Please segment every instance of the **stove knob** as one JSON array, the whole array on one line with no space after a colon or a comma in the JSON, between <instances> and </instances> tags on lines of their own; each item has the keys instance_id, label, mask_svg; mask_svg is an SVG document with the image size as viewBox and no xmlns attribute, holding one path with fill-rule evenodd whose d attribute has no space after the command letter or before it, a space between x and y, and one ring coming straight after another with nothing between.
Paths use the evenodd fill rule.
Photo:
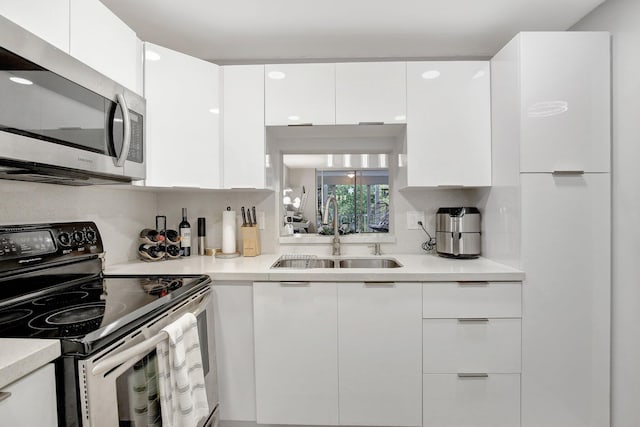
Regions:
<instances>
[{"instance_id":1,"label":"stove knob","mask_svg":"<svg viewBox=\"0 0 640 427\"><path fill-rule=\"evenodd\" d=\"M69 234L65 232L63 232L58 235L58 240L61 245L67 247L71 244L71 238Z\"/></svg>"},{"instance_id":2,"label":"stove knob","mask_svg":"<svg viewBox=\"0 0 640 427\"><path fill-rule=\"evenodd\" d=\"M97 235L95 231L93 229L89 228L90 229L86 230L85 235L87 242L91 244L95 243L97 239Z\"/></svg>"},{"instance_id":3,"label":"stove knob","mask_svg":"<svg viewBox=\"0 0 640 427\"><path fill-rule=\"evenodd\" d=\"M73 233L73 237L74 243L79 244L80 244L84 243L85 237L84 232L80 231L74 231Z\"/></svg>"}]
</instances>

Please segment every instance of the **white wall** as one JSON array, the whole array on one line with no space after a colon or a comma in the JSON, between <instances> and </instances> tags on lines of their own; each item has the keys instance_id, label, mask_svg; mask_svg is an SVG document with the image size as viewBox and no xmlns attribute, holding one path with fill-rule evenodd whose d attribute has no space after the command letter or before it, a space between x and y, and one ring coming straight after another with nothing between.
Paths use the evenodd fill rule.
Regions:
<instances>
[{"instance_id":1,"label":"white wall","mask_svg":"<svg viewBox=\"0 0 640 427\"><path fill-rule=\"evenodd\" d=\"M137 245L137 236L141 229L154 226L157 207L156 193L139 191L124 188L120 189L105 188L97 186L77 187L0 180L0 221L1 225L75 221L94 221L101 233L106 252L106 260L108 265L124 262L136 258Z\"/></svg>"},{"instance_id":2,"label":"white wall","mask_svg":"<svg viewBox=\"0 0 640 427\"><path fill-rule=\"evenodd\" d=\"M640 169L638 165L640 157L640 0L609 0L578 23L572 30L602 30L612 32L613 125L612 182L613 215L612 258L612 427L635 427L640 425L640 307L640 228L636 226L640 221Z\"/></svg>"}]
</instances>

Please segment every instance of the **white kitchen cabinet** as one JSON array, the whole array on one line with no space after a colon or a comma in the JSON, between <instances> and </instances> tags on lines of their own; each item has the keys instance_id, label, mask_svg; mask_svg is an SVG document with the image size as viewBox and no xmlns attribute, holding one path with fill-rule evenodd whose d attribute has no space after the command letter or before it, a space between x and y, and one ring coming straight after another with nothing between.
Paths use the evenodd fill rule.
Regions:
<instances>
[{"instance_id":1,"label":"white kitchen cabinet","mask_svg":"<svg viewBox=\"0 0 640 427\"><path fill-rule=\"evenodd\" d=\"M407 105L406 180L407 187L467 186L478 187L491 185L491 116L490 93L490 69L488 61L429 61L429 62L407 62Z\"/></svg>"},{"instance_id":2,"label":"white kitchen cabinet","mask_svg":"<svg viewBox=\"0 0 640 427\"><path fill-rule=\"evenodd\" d=\"M267 126L274 125L291 125L302 124L325 125L336 123L335 110L335 63L323 63L319 64L291 64L265 65L265 121Z\"/></svg>"},{"instance_id":3,"label":"white kitchen cabinet","mask_svg":"<svg viewBox=\"0 0 640 427\"><path fill-rule=\"evenodd\" d=\"M527 276L523 291L522 427L535 427L556 425L570 427L601 427L609 425L610 313L610 175L598 173L570 176L555 176L551 174L521 174L522 208L522 267Z\"/></svg>"},{"instance_id":4,"label":"white kitchen cabinet","mask_svg":"<svg viewBox=\"0 0 640 427\"><path fill-rule=\"evenodd\" d=\"M139 76L142 65L139 46L140 42L134 31L130 28L98 0L69 0L70 12L69 16L70 54L93 68L133 91L142 94Z\"/></svg>"},{"instance_id":5,"label":"white kitchen cabinet","mask_svg":"<svg viewBox=\"0 0 640 427\"><path fill-rule=\"evenodd\" d=\"M3 0L0 4L0 14L63 51L69 54L69 0Z\"/></svg>"},{"instance_id":6,"label":"white kitchen cabinet","mask_svg":"<svg viewBox=\"0 0 640 427\"><path fill-rule=\"evenodd\" d=\"M265 67L261 65L236 65L222 67L223 79L223 97L224 101L223 114L223 182L224 188L265 188L265 120L264 91Z\"/></svg>"},{"instance_id":7,"label":"white kitchen cabinet","mask_svg":"<svg viewBox=\"0 0 640 427\"><path fill-rule=\"evenodd\" d=\"M610 35L604 32L524 32L510 43L518 45L519 53L522 134L521 143L521 172L550 172L558 170L580 170L588 172L608 172L610 168Z\"/></svg>"},{"instance_id":8,"label":"white kitchen cabinet","mask_svg":"<svg viewBox=\"0 0 640 427\"><path fill-rule=\"evenodd\" d=\"M459 318L461 319L425 319L423 323L423 373L448 373L471 372L494 373L521 373L521 319Z\"/></svg>"},{"instance_id":9,"label":"white kitchen cabinet","mask_svg":"<svg viewBox=\"0 0 640 427\"><path fill-rule=\"evenodd\" d=\"M165 187L185 187L215 189L221 187L221 178L220 163L221 157L220 126L221 100L219 85L219 66L151 43L145 43L145 95L147 102L146 146L147 150L147 177L145 182L146 186Z\"/></svg>"},{"instance_id":10,"label":"white kitchen cabinet","mask_svg":"<svg viewBox=\"0 0 640 427\"><path fill-rule=\"evenodd\" d=\"M26 376L0 389L0 396L7 396L3 393L11 394L0 402L0 425L15 427L54 427L58 426L56 394L55 369L53 364L48 364Z\"/></svg>"},{"instance_id":11,"label":"white kitchen cabinet","mask_svg":"<svg viewBox=\"0 0 640 427\"><path fill-rule=\"evenodd\" d=\"M521 318L521 297L522 287L520 282L435 282L423 284L423 318Z\"/></svg>"},{"instance_id":12,"label":"white kitchen cabinet","mask_svg":"<svg viewBox=\"0 0 640 427\"><path fill-rule=\"evenodd\" d=\"M423 396L424 400L423 415L423 427L518 427L520 423L520 375L514 374L490 374L486 376L469 376L453 374L430 374L424 376ZM537 426L559 426L563 424L554 422Z\"/></svg>"},{"instance_id":13,"label":"white kitchen cabinet","mask_svg":"<svg viewBox=\"0 0 640 427\"><path fill-rule=\"evenodd\" d=\"M339 404L341 425L394 426L422 426L422 408L421 389L422 383L421 360L421 334L422 328L421 285L417 283L339 283L338 288L338 310Z\"/></svg>"},{"instance_id":14,"label":"white kitchen cabinet","mask_svg":"<svg viewBox=\"0 0 640 427\"><path fill-rule=\"evenodd\" d=\"M257 423L265 424L338 425L338 375L337 292L336 283L290 282L275 283L261 282L253 285L254 309L256 395Z\"/></svg>"},{"instance_id":15,"label":"white kitchen cabinet","mask_svg":"<svg viewBox=\"0 0 640 427\"><path fill-rule=\"evenodd\" d=\"M253 294L251 282L223 282L215 281L213 288L215 309L214 315L216 354L221 408L220 420L245 421L256 421L255 375L253 319Z\"/></svg>"},{"instance_id":16,"label":"white kitchen cabinet","mask_svg":"<svg viewBox=\"0 0 640 427\"><path fill-rule=\"evenodd\" d=\"M336 124L381 123L406 123L406 62L357 62L355 63L336 63Z\"/></svg>"}]
</instances>

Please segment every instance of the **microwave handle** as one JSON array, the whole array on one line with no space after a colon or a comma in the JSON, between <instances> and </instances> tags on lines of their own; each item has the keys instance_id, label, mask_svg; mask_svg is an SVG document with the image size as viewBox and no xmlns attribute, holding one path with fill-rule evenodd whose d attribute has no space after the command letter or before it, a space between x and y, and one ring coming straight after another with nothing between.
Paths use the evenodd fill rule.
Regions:
<instances>
[{"instance_id":1,"label":"microwave handle","mask_svg":"<svg viewBox=\"0 0 640 427\"><path fill-rule=\"evenodd\" d=\"M133 358L149 352L156 347L159 343L168 338L167 332L161 330L154 336L121 352L107 358L99 362L92 368L91 373L94 375L101 375L122 364ZM200 301L197 308L192 312L196 317L205 310L210 299L210 295L208 295Z\"/></svg>"},{"instance_id":2,"label":"microwave handle","mask_svg":"<svg viewBox=\"0 0 640 427\"><path fill-rule=\"evenodd\" d=\"M127 104L123 94L116 94L117 103L121 106L123 117L124 133L122 149L120 154L115 163L116 167L122 167L127 158L129 152L131 141L131 129L130 116Z\"/></svg>"}]
</instances>

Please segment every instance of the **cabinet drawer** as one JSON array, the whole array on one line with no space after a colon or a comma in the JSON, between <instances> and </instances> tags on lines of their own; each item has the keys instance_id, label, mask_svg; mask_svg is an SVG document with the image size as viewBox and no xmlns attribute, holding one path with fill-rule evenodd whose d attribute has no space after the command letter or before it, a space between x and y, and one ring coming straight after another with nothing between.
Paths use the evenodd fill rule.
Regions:
<instances>
[{"instance_id":1,"label":"cabinet drawer","mask_svg":"<svg viewBox=\"0 0 640 427\"><path fill-rule=\"evenodd\" d=\"M443 282L441 283L427 283L423 285L423 318L490 318L494 317L515 318L521 317L521 282Z\"/></svg>"},{"instance_id":2,"label":"cabinet drawer","mask_svg":"<svg viewBox=\"0 0 640 427\"><path fill-rule=\"evenodd\" d=\"M9 394L3 395L4 399L0 403L0 426L29 427L35 426L46 427L58 426L56 399L55 374L54 365L50 363L28 375L1 389L0 392Z\"/></svg>"},{"instance_id":3,"label":"cabinet drawer","mask_svg":"<svg viewBox=\"0 0 640 427\"><path fill-rule=\"evenodd\" d=\"M423 376L423 427L518 427L520 423L520 374L490 374L485 377L460 377L455 374L431 374Z\"/></svg>"},{"instance_id":4,"label":"cabinet drawer","mask_svg":"<svg viewBox=\"0 0 640 427\"><path fill-rule=\"evenodd\" d=\"M499 373L521 373L521 319L484 319L433 319L423 320L423 373L447 373L470 372Z\"/></svg>"}]
</instances>

